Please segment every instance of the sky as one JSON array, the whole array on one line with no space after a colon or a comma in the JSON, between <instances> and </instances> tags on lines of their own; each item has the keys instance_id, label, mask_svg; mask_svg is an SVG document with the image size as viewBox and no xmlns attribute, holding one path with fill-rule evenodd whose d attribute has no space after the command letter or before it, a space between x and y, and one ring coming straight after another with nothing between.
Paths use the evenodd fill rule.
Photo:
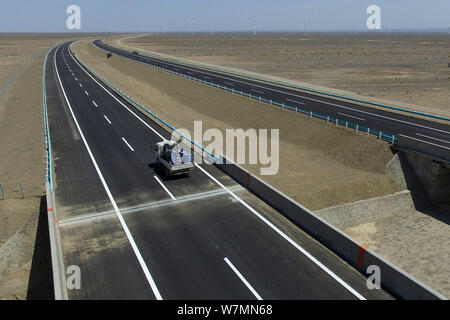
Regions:
<instances>
[{"instance_id":1,"label":"sky","mask_svg":"<svg viewBox=\"0 0 450 320\"><path fill-rule=\"evenodd\" d=\"M369 16L366 12L368 5L379 5L381 14L381 28L390 30L407 29L435 29L448 30L450 23L450 0L292 0L164 0L0 0L0 32L152 32L160 30L163 24L166 32L192 32L193 24L196 32L240 31L249 32L253 31L253 22L256 31L304 31L305 23L308 31L360 31L367 30L366 21ZM66 26L66 21L70 15L65 11L69 5L79 5L81 12L81 29L69 30Z\"/></svg>"}]
</instances>

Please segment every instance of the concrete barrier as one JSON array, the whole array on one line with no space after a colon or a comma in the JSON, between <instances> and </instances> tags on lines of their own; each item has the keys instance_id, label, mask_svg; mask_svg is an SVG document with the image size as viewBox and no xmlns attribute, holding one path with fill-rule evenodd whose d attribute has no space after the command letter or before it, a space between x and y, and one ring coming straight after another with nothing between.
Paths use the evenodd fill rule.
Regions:
<instances>
[{"instance_id":1,"label":"concrete barrier","mask_svg":"<svg viewBox=\"0 0 450 320\"><path fill-rule=\"evenodd\" d=\"M48 222L50 245L50 249L52 264L53 280L54 290L54 294L55 300L67 300L67 291L64 265L62 255L62 251L60 243L59 230L58 231L57 221L55 213L54 200L54 193L50 190L50 186L48 181L46 181L46 198L47 204Z\"/></svg>"},{"instance_id":2,"label":"concrete barrier","mask_svg":"<svg viewBox=\"0 0 450 320\"><path fill-rule=\"evenodd\" d=\"M445 297L413 277L376 254L369 249L365 249L354 240L319 217L309 210L252 174L247 171L238 165L228 160L216 165L216 166L254 194L278 211L296 225L316 239L331 250L356 269L366 276L366 271L369 266L374 265L379 266L381 273L381 287L398 298L405 299L446 299Z\"/></svg>"}]
</instances>

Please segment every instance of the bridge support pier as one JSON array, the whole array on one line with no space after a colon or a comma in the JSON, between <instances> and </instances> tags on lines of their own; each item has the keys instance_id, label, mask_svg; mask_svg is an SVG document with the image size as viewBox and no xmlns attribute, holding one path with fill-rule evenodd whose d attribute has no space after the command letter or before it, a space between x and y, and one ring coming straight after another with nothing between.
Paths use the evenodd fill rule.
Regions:
<instances>
[{"instance_id":1,"label":"bridge support pier","mask_svg":"<svg viewBox=\"0 0 450 320\"><path fill-rule=\"evenodd\" d=\"M418 178L424 187L432 203L436 204L440 204L448 202L450 203L450 164L437 161L417 154L406 152L406 158L413 168Z\"/></svg>"},{"instance_id":2,"label":"bridge support pier","mask_svg":"<svg viewBox=\"0 0 450 320\"><path fill-rule=\"evenodd\" d=\"M450 203L450 163L437 161L426 156L414 152L402 151L398 151L387 167L388 174L392 177L396 184L403 189L409 189L416 199L420 201L425 197L434 204Z\"/></svg>"}]
</instances>

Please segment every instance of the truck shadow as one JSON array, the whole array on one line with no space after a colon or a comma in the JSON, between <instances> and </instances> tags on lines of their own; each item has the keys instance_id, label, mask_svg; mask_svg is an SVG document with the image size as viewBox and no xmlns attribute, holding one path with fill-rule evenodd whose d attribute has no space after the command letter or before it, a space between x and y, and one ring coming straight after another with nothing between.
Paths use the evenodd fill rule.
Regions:
<instances>
[{"instance_id":1,"label":"truck shadow","mask_svg":"<svg viewBox=\"0 0 450 320\"><path fill-rule=\"evenodd\" d=\"M164 172L159 166L157 162L155 162L147 164L148 167L153 170L153 171L158 177L161 181L168 181L179 180L183 180L189 177L190 176L186 174L167 177Z\"/></svg>"}]
</instances>

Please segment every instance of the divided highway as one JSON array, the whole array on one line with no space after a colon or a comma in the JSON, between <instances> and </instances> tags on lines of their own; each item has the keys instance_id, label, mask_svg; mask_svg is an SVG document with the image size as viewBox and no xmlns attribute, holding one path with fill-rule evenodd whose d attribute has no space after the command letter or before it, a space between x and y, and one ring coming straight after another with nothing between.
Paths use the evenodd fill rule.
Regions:
<instances>
[{"instance_id":1,"label":"divided highway","mask_svg":"<svg viewBox=\"0 0 450 320\"><path fill-rule=\"evenodd\" d=\"M74 264L81 269L81 289L67 290L67 299L392 299L384 290L369 290L366 285L366 278L320 244L212 165L196 165L192 176L167 179L156 168L151 146L169 135L164 129L140 113L135 108L113 92L80 65L72 54L68 43L64 43L50 53L46 68L47 95L48 111L53 154L55 161L55 212L65 268Z\"/></svg>"},{"instance_id":2,"label":"divided highway","mask_svg":"<svg viewBox=\"0 0 450 320\"><path fill-rule=\"evenodd\" d=\"M417 144L417 148L424 151L430 148L437 148L439 156L450 161L450 125L422 119L374 108L367 107L352 103L344 102L307 93L296 90L248 79L173 62L166 61L162 59L146 56L123 50L106 44L99 40L95 40L94 44L98 47L114 54L122 56L151 65L161 67L179 73L231 88L237 91L247 92L266 99L280 102L295 107L302 108L343 120L391 134L400 135L412 140Z\"/></svg>"}]
</instances>

